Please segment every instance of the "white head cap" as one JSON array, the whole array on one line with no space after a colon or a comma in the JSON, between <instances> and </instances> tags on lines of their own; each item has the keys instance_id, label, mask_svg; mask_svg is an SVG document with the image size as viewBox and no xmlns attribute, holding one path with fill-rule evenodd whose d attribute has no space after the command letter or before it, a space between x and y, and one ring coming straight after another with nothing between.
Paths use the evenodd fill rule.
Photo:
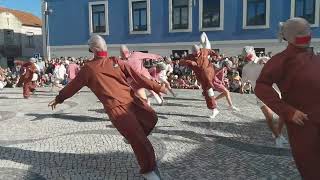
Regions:
<instances>
[{"instance_id":1,"label":"white head cap","mask_svg":"<svg viewBox=\"0 0 320 180\"><path fill-rule=\"evenodd\" d=\"M93 35L88 41L88 44L91 51L95 54L97 54L99 52L107 52L107 46L106 42L101 36L97 35Z\"/></svg>"},{"instance_id":2,"label":"white head cap","mask_svg":"<svg viewBox=\"0 0 320 180\"><path fill-rule=\"evenodd\" d=\"M121 45L120 50L121 51L129 51L128 47L125 45Z\"/></svg>"},{"instance_id":3,"label":"white head cap","mask_svg":"<svg viewBox=\"0 0 320 180\"><path fill-rule=\"evenodd\" d=\"M298 47L309 47L311 40L311 33L310 24L306 20L302 18L296 17L297 18L292 18L283 23L280 23L279 26L280 30L279 37L282 39L286 40L290 43Z\"/></svg>"},{"instance_id":4,"label":"white head cap","mask_svg":"<svg viewBox=\"0 0 320 180\"><path fill-rule=\"evenodd\" d=\"M200 47L198 45L194 44L192 47L192 54L195 54L193 55L198 54L199 50L200 52Z\"/></svg>"},{"instance_id":5,"label":"white head cap","mask_svg":"<svg viewBox=\"0 0 320 180\"><path fill-rule=\"evenodd\" d=\"M211 49L211 44L205 32L203 32L201 36L200 41L201 47L207 49Z\"/></svg>"},{"instance_id":6,"label":"white head cap","mask_svg":"<svg viewBox=\"0 0 320 180\"><path fill-rule=\"evenodd\" d=\"M127 46L125 45L121 45L120 50L120 56L123 58L128 58L129 56L129 50Z\"/></svg>"},{"instance_id":7,"label":"white head cap","mask_svg":"<svg viewBox=\"0 0 320 180\"><path fill-rule=\"evenodd\" d=\"M159 68L161 70L165 70L167 66L165 63L161 62L157 64L157 68Z\"/></svg>"},{"instance_id":8,"label":"white head cap","mask_svg":"<svg viewBox=\"0 0 320 180\"><path fill-rule=\"evenodd\" d=\"M169 57L165 57L164 59L167 64L170 64L172 61L173 60Z\"/></svg>"},{"instance_id":9,"label":"white head cap","mask_svg":"<svg viewBox=\"0 0 320 180\"><path fill-rule=\"evenodd\" d=\"M243 56L244 60L251 62L255 62L255 61L257 58L255 51L253 46L245 46L243 49L242 54L242 58Z\"/></svg>"},{"instance_id":10,"label":"white head cap","mask_svg":"<svg viewBox=\"0 0 320 180\"><path fill-rule=\"evenodd\" d=\"M34 58L30 58L29 61L33 63L36 63L38 61Z\"/></svg>"}]
</instances>

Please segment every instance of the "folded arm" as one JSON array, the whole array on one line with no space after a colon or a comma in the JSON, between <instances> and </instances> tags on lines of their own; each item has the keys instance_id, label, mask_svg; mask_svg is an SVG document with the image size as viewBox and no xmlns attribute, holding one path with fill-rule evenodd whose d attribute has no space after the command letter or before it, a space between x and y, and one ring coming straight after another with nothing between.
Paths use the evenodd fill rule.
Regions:
<instances>
[{"instance_id":1,"label":"folded arm","mask_svg":"<svg viewBox=\"0 0 320 180\"><path fill-rule=\"evenodd\" d=\"M296 110L295 108L288 104L280 98L278 93L277 92L273 87L273 83L278 84L283 77L285 76L284 71L283 58L282 58L278 56L274 56L264 67L256 83L255 92L255 93L259 99L260 99L277 114L281 117L283 117L287 120L291 120Z\"/></svg>"}]
</instances>

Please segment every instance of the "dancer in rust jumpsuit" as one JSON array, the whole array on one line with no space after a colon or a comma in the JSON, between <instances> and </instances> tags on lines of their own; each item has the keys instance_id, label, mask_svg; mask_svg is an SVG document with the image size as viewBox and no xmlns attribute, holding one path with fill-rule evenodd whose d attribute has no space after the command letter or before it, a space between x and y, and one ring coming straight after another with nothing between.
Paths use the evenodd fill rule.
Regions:
<instances>
[{"instance_id":1,"label":"dancer in rust jumpsuit","mask_svg":"<svg viewBox=\"0 0 320 180\"><path fill-rule=\"evenodd\" d=\"M288 130L289 140L292 150L293 156L299 171L303 179L308 180L320 180L320 98L319 94L320 90L320 79L319 75L320 63L320 57L308 51L311 39L310 25L305 19L299 18L291 18L281 25L281 35L283 39L288 41L288 47L282 52L272 57L271 59L264 67L257 82L255 90L256 94L262 101L282 118L284 119ZM273 82L278 85L282 95L282 99L279 98L278 94L272 87Z\"/></svg>"},{"instance_id":2,"label":"dancer in rust jumpsuit","mask_svg":"<svg viewBox=\"0 0 320 180\"><path fill-rule=\"evenodd\" d=\"M71 97L83 87L85 86L89 87L102 103L106 112L113 124L117 129L129 142L134 152L138 162L141 168L140 173L148 180L160 180L160 175L156 174L157 169L154 150L150 142L147 137L156 125L158 119L154 110L149 106L148 106L146 101L139 97L137 97L127 81L127 78L131 77L136 83L147 89L153 90L157 93L166 93L165 87L135 72L127 63L116 58L107 56L107 46L105 40L101 37L95 34L89 41L90 51L94 53L94 59L85 64L73 81L70 82L66 87L61 90L59 94L49 105L54 109L56 105Z\"/></svg>"},{"instance_id":3,"label":"dancer in rust jumpsuit","mask_svg":"<svg viewBox=\"0 0 320 180\"><path fill-rule=\"evenodd\" d=\"M31 92L35 91L36 86L36 82L31 80L33 80L33 74L37 72L37 68L34 63L35 63L36 59L32 58L30 58L28 62L24 63L23 64L21 68L22 73L18 84L23 84L23 97L26 99L30 98Z\"/></svg>"},{"instance_id":4,"label":"dancer in rust jumpsuit","mask_svg":"<svg viewBox=\"0 0 320 180\"><path fill-rule=\"evenodd\" d=\"M213 51L203 48L199 48L199 46L195 45L191 48L193 53L189 55L180 61L179 65L186 66L193 70L196 76L198 82L200 83L203 90L203 93L202 93L205 98L208 109L212 109L212 115L209 117L214 119L219 112L216 107L217 107L216 101L214 95L213 89L214 87L212 81L215 74L212 63L210 62L209 62L208 58Z\"/></svg>"},{"instance_id":5,"label":"dancer in rust jumpsuit","mask_svg":"<svg viewBox=\"0 0 320 180\"><path fill-rule=\"evenodd\" d=\"M144 59L157 60L159 60L163 58L159 55L149 53L135 52L130 52L126 45L121 45L120 49L120 53L121 59L127 61L128 65L135 71L139 74L149 79L153 79L152 78L148 70L144 67L143 62ZM135 82L129 77L127 80L132 88L133 88L136 94L140 97L144 99L148 100L148 104L150 105L150 103L149 99L146 94L145 89ZM160 104L164 101L160 98L158 94L151 90L149 90L150 94L155 98L158 104Z\"/></svg>"},{"instance_id":6,"label":"dancer in rust jumpsuit","mask_svg":"<svg viewBox=\"0 0 320 180\"><path fill-rule=\"evenodd\" d=\"M217 71L215 70L214 76L212 79L212 83L215 90L222 93L215 98L216 101L224 97L226 97L226 99L229 105L229 109L232 110L239 111L239 109L233 105L231 98L231 96L229 90L224 86L223 81L224 75L223 70L221 71ZM210 41L209 40L205 32L203 32L200 38L200 44L202 48L207 49L211 58L218 57L219 55L212 50ZM220 80L219 78L220 76Z\"/></svg>"}]
</instances>

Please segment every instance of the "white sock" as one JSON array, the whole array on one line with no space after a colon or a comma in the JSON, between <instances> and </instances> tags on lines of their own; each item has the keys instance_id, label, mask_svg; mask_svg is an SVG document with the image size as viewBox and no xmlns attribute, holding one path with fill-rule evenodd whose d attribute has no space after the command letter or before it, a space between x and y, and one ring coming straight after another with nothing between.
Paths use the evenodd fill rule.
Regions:
<instances>
[{"instance_id":1,"label":"white sock","mask_svg":"<svg viewBox=\"0 0 320 180\"><path fill-rule=\"evenodd\" d=\"M148 180L160 180L160 179L154 171L144 174L142 174L143 177Z\"/></svg>"},{"instance_id":2,"label":"white sock","mask_svg":"<svg viewBox=\"0 0 320 180\"><path fill-rule=\"evenodd\" d=\"M220 112L216 109L218 108L214 109L213 108L212 115L211 114L210 118L215 118L219 113Z\"/></svg>"}]
</instances>

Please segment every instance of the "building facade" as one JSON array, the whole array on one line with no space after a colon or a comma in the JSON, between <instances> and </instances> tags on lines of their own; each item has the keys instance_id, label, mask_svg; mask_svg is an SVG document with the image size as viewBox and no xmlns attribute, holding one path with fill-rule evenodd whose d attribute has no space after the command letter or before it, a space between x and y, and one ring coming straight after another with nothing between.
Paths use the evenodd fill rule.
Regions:
<instances>
[{"instance_id":1,"label":"building facade","mask_svg":"<svg viewBox=\"0 0 320 180\"><path fill-rule=\"evenodd\" d=\"M320 18L320 0L46 0L47 5L53 12L48 18L50 39L49 43L52 56L89 56L87 42L91 34L98 34L105 38L108 44L110 54L119 56L119 46L126 43L131 50L140 51L146 51L163 55L168 55L191 50L192 45L199 42L201 32L206 32L212 44L212 48L227 55L239 55L243 46L250 45L255 46L257 51L277 53L285 48L286 42L279 43L277 36L279 22L285 21L291 17L305 17L312 25L313 47L315 51L320 51Z\"/></svg>"},{"instance_id":2,"label":"building facade","mask_svg":"<svg viewBox=\"0 0 320 180\"><path fill-rule=\"evenodd\" d=\"M0 66L5 67L9 66L10 67L14 67L13 61L17 58L27 58L31 57L35 54L38 53L42 54L42 26L41 19L29 13L14 10L0 7Z\"/></svg>"}]
</instances>

